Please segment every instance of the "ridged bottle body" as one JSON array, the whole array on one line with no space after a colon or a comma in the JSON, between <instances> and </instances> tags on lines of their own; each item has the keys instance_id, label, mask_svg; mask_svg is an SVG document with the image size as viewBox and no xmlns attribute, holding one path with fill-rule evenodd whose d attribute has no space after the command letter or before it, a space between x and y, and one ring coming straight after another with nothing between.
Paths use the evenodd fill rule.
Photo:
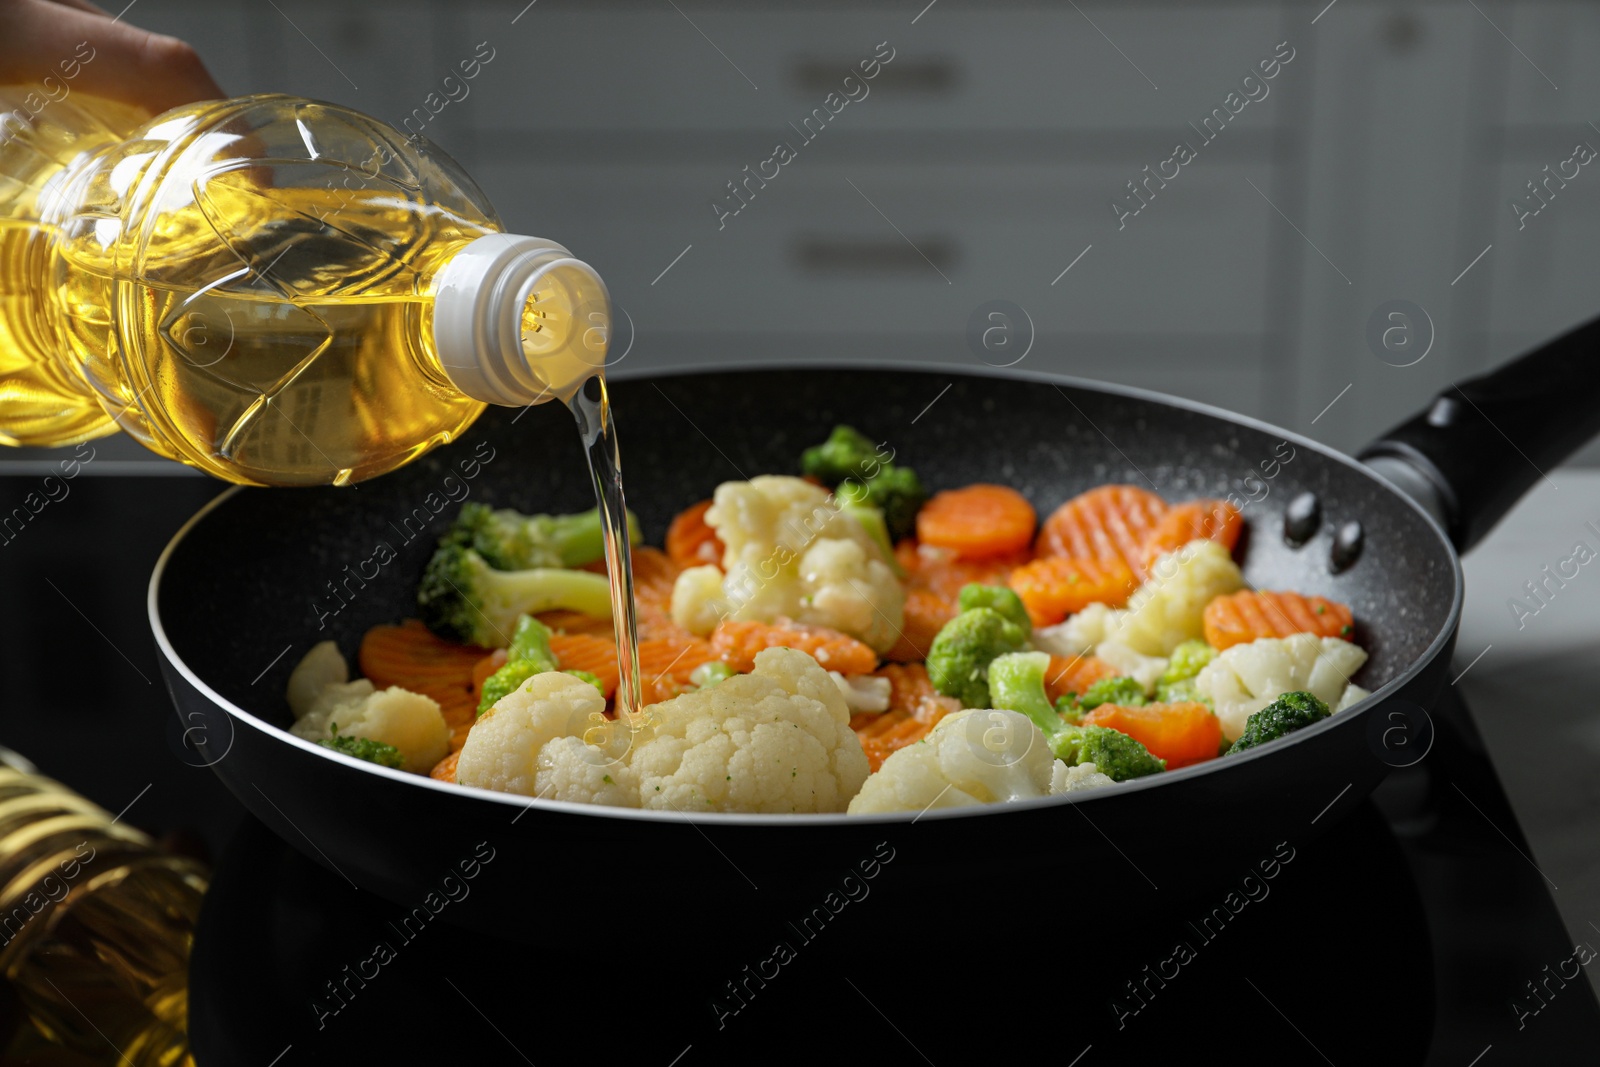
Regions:
<instances>
[{"instance_id":1,"label":"ridged bottle body","mask_svg":"<svg viewBox=\"0 0 1600 1067\"><path fill-rule=\"evenodd\" d=\"M459 249L502 228L485 196L449 157L353 110L293 97L268 95L191 104L132 127L128 110L77 95L51 104L24 125L0 122L0 174L16 177L0 189L0 269L0 438L19 444L67 444L122 428L152 450L233 482L282 485L345 484L384 473L464 431L485 407L458 389L441 366L432 328L433 278Z\"/></svg>"},{"instance_id":2,"label":"ridged bottle body","mask_svg":"<svg viewBox=\"0 0 1600 1067\"><path fill-rule=\"evenodd\" d=\"M110 1043L119 1061L139 1067L178 1067L192 1063L187 1044L187 965L207 877L199 863L158 852L148 838L56 782L0 764L0 975L6 983L4 995L15 1003L44 1041L102 1059Z\"/></svg>"}]
</instances>

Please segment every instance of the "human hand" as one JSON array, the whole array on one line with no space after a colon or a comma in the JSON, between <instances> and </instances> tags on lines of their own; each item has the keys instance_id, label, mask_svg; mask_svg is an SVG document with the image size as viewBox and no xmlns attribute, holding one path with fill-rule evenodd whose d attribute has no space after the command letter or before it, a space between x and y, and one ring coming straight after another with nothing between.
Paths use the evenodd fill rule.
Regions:
<instances>
[{"instance_id":1,"label":"human hand","mask_svg":"<svg viewBox=\"0 0 1600 1067\"><path fill-rule=\"evenodd\" d=\"M71 76L73 87L89 94L130 104L158 113L181 104L225 96L191 46L178 39L151 33L116 19L87 0L0 0L0 84L38 84Z\"/></svg>"}]
</instances>

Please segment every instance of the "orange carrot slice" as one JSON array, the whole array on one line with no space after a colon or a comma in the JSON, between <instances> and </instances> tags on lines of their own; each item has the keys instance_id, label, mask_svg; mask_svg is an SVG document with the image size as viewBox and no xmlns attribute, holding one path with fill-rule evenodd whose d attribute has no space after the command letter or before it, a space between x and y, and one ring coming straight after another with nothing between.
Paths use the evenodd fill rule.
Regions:
<instances>
[{"instance_id":1,"label":"orange carrot slice","mask_svg":"<svg viewBox=\"0 0 1600 1067\"><path fill-rule=\"evenodd\" d=\"M878 657L871 647L848 635L827 627L806 625L786 621L772 624L755 621L723 620L711 634L711 646L716 655L736 672L745 673L753 670L755 654L767 648L780 647L792 648L808 653L824 668L846 674L870 674L878 665Z\"/></svg>"},{"instance_id":2,"label":"orange carrot slice","mask_svg":"<svg viewBox=\"0 0 1600 1067\"><path fill-rule=\"evenodd\" d=\"M537 614L536 617L554 633L589 633L602 636L613 634L613 622L608 618L601 618L575 611L560 609Z\"/></svg>"},{"instance_id":3,"label":"orange carrot slice","mask_svg":"<svg viewBox=\"0 0 1600 1067\"><path fill-rule=\"evenodd\" d=\"M1108 485L1087 491L1061 505L1044 523L1036 546L1039 556L1064 556L1079 560L1093 560L1104 568L1112 567L1120 560L1141 583L1145 578L1143 548L1145 541L1167 511L1166 503L1153 493L1131 485Z\"/></svg>"},{"instance_id":4,"label":"orange carrot slice","mask_svg":"<svg viewBox=\"0 0 1600 1067\"><path fill-rule=\"evenodd\" d=\"M1027 547L1032 538L1037 519L1034 509L1022 495L1009 487L981 483L935 494L918 513L916 523L917 539L924 544L947 548L968 559L989 558L1014 553Z\"/></svg>"},{"instance_id":5,"label":"orange carrot slice","mask_svg":"<svg viewBox=\"0 0 1600 1067\"><path fill-rule=\"evenodd\" d=\"M1009 583L1022 600L1036 626L1054 625L1093 602L1101 602L1113 607L1124 605L1138 583L1132 572L1120 558L1114 556L1102 561L1087 558L1048 556L1018 568L1010 575Z\"/></svg>"},{"instance_id":6,"label":"orange carrot slice","mask_svg":"<svg viewBox=\"0 0 1600 1067\"><path fill-rule=\"evenodd\" d=\"M632 553L637 624L640 641L655 639L686 639L693 636L673 622L671 616L671 597L676 578L683 569L660 550L646 546L635 546ZM590 632L601 636L612 632L610 620L606 620L603 626L586 625L575 631L570 625L569 632ZM605 561L599 560L579 568L602 574L606 573Z\"/></svg>"},{"instance_id":7,"label":"orange carrot slice","mask_svg":"<svg viewBox=\"0 0 1600 1067\"><path fill-rule=\"evenodd\" d=\"M1176 506L1165 513L1145 541L1141 558L1146 569L1161 556L1179 549L1193 540L1212 540L1220 543L1231 552L1237 542L1243 527L1243 519L1238 509L1224 501L1203 498Z\"/></svg>"},{"instance_id":8,"label":"orange carrot slice","mask_svg":"<svg viewBox=\"0 0 1600 1067\"><path fill-rule=\"evenodd\" d=\"M1069 658L1052 655L1045 674L1046 692L1052 704L1061 697L1070 694L1082 694L1095 682L1118 675L1118 671L1110 664L1092 655L1087 655Z\"/></svg>"},{"instance_id":9,"label":"orange carrot slice","mask_svg":"<svg viewBox=\"0 0 1600 1067\"><path fill-rule=\"evenodd\" d=\"M1211 646L1222 649L1263 638L1284 637L1297 633L1310 633L1326 637L1350 638L1353 630L1353 614L1347 606L1318 596L1306 596L1293 592L1265 592L1248 590L1214 598L1203 611L1204 638Z\"/></svg>"},{"instance_id":10,"label":"orange carrot slice","mask_svg":"<svg viewBox=\"0 0 1600 1067\"><path fill-rule=\"evenodd\" d=\"M639 649L643 698L646 705L672 698L691 686L690 676L695 668L717 657L708 642L692 636L684 639L657 639L641 641ZM554 634L551 638L551 648L562 670L585 670L597 676L608 699L613 698L621 676L613 637L587 634ZM474 692L481 698L483 681L507 661L505 650L497 650L474 667Z\"/></svg>"},{"instance_id":11,"label":"orange carrot slice","mask_svg":"<svg viewBox=\"0 0 1600 1067\"><path fill-rule=\"evenodd\" d=\"M488 678L506 664L508 657L506 649L498 649L481 659L474 667L472 674L473 693L481 699L484 685Z\"/></svg>"},{"instance_id":12,"label":"orange carrot slice","mask_svg":"<svg viewBox=\"0 0 1600 1067\"><path fill-rule=\"evenodd\" d=\"M1141 742L1153 755L1166 761L1169 770L1214 758L1218 755L1222 734L1219 718L1205 705L1195 701L1130 707L1108 704L1099 706L1084 716L1083 723L1118 730Z\"/></svg>"},{"instance_id":13,"label":"orange carrot slice","mask_svg":"<svg viewBox=\"0 0 1600 1067\"><path fill-rule=\"evenodd\" d=\"M603 693L609 700L615 692L619 677L616 647L613 638L589 634L554 634L549 641L561 670L583 670L593 674L600 680Z\"/></svg>"},{"instance_id":14,"label":"orange carrot slice","mask_svg":"<svg viewBox=\"0 0 1600 1067\"><path fill-rule=\"evenodd\" d=\"M718 658L708 641L691 636L679 638L654 639L640 642L639 650L643 692L646 705L670 699L691 688L691 676L696 667Z\"/></svg>"},{"instance_id":15,"label":"orange carrot slice","mask_svg":"<svg viewBox=\"0 0 1600 1067\"><path fill-rule=\"evenodd\" d=\"M636 607L640 640L673 640L680 644L694 636L673 622L671 612L672 591L678 575L684 569L659 550L647 546L634 549L633 559Z\"/></svg>"},{"instance_id":16,"label":"orange carrot slice","mask_svg":"<svg viewBox=\"0 0 1600 1067\"><path fill-rule=\"evenodd\" d=\"M430 770L429 777L438 780L455 784L457 779L457 766L460 754L458 748L443 759Z\"/></svg>"},{"instance_id":17,"label":"orange carrot slice","mask_svg":"<svg viewBox=\"0 0 1600 1067\"><path fill-rule=\"evenodd\" d=\"M713 500L704 500L677 515L671 523L666 538L666 551L669 558L682 569L706 564L721 566L725 548L714 530L705 520L705 513L713 505Z\"/></svg>"},{"instance_id":18,"label":"orange carrot slice","mask_svg":"<svg viewBox=\"0 0 1600 1067\"><path fill-rule=\"evenodd\" d=\"M871 770L875 773L887 757L895 751L923 739L944 716L960 709L960 704L955 699L938 694L930 682L922 664L887 664L875 673L891 681L889 709L881 713L856 713L849 723L860 739Z\"/></svg>"}]
</instances>

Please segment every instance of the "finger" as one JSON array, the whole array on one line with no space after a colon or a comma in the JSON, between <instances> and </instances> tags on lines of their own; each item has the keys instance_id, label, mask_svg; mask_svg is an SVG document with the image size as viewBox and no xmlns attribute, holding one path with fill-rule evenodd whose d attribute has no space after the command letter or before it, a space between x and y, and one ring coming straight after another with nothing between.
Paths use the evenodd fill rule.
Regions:
<instances>
[{"instance_id":1,"label":"finger","mask_svg":"<svg viewBox=\"0 0 1600 1067\"><path fill-rule=\"evenodd\" d=\"M46 0L25 0L13 10L9 31L0 42L0 72L8 82L42 83L47 76L60 83L67 69L61 65L76 63L76 74L70 86L83 92L144 107L154 113L196 100L225 96L187 43Z\"/></svg>"},{"instance_id":2,"label":"finger","mask_svg":"<svg viewBox=\"0 0 1600 1067\"><path fill-rule=\"evenodd\" d=\"M93 14L110 15L106 10L86 0L49 0L49 2Z\"/></svg>"}]
</instances>

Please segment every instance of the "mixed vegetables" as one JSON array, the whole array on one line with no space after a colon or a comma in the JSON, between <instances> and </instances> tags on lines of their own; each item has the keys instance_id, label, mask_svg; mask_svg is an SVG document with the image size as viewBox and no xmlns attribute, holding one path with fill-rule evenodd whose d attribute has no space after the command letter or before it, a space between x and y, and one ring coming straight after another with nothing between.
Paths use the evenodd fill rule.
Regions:
<instances>
[{"instance_id":1,"label":"mixed vegetables","mask_svg":"<svg viewBox=\"0 0 1600 1067\"><path fill-rule=\"evenodd\" d=\"M618 670L598 514L531 515L469 503L441 538L417 589L418 619L372 629L362 643L357 681L331 641L315 646L291 675L288 693L297 735L356 758L461 784L557 800L682 811L885 812L1001 802L1113 786L1262 746L1345 709L1368 694L1349 680L1365 661L1349 608L1319 596L1249 589L1232 555L1245 523L1236 508L1216 499L1169 503L1138 486L1104 485L1064 502L1041 523L1028 499L1006 485L978 484L927 494L916 472L854 428L843 426L799 457L800 476L766 475L725 484L673 520L662 551L643 546L631 515L645 708L617 715Z\"/></svg>"}]
</instances>

